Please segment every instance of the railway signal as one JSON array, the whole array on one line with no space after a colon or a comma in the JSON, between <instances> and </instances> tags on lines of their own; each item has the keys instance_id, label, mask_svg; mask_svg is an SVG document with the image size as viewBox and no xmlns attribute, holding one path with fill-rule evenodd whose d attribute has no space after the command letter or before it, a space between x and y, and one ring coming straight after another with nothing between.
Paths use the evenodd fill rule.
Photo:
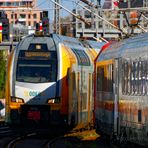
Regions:
<instances>
[{"instance_id":1,"label":"railway signal","mask_svg":"<svg viewBox=\"0 0 148 148\"><path fill-rule=\"evenodd\" d=\"M9 39L9 21L7 17L7 16L4 11L0 11L0 22L2 23L1 27L2 26L1 28L2 32L2 41L8 41Z\"/></svg>"},{"instance_id":2,"label":"railway signal","mask_svg":"<svg viewBox=\"0 0 148 148\"><path fill-rule=\"evenodd\" d=\"M2 41L2 22L0 22L0 44Z\"/></svg>"},{"instance_id":3,"label":"railway signal","mask_svg":"<svg viewBox=\"0 0 148 148\"><path fill-rule=\"evenodd\" d=\"M42 27L44 34L49 34L49 24L48 11L43 11L42 14L41 19L42 17Z\"/></svg>"}]
</instances>

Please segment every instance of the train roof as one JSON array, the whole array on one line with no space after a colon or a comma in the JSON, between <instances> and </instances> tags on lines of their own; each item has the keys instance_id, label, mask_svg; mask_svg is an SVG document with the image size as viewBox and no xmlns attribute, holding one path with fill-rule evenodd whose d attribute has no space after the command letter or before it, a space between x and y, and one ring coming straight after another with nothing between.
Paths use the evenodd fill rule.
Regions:
<instances>
[{"instance_id":1,"label":"train roof","mask_svg":"<svg viewBox=\"0 0 148 148\"><path fill-rule=\"evenodd\" d=\"M62 43L67 46L71 48L82 49L84 49L84 47L82 43L76 38L72 37L64 36L56 34L52 34L53 38L56 43Z\"/></svg>"},{"instance_id":2,"label":"train roof","mask_svg":"<svg viewBox=\"0 0 148 148\"><path fill-rule=\"evenodd\" d=\"M61 43L71 48L82 49L83 51L85 47L83 45L78 39L70 37L54 34L53 34L46 36L37 36L33 34L31 35L29 35L23 38L22 41L16 46L21 50L27 50L29 47L30 43L35 44L33 43L38 43L42 44L46 43L48 47L48 49L50 49L52 51L56 50L55 45L56 44L57 46L60 42Z\"/></svg>"},{"instance_id":3,"label":"train roof","mask_svg":"<svg viewBox=\"0 0 148 148\"><path fill-rule=\"evenodd\" d=\"M33 44L37 44L35 43L41 44L45 44L43 43L47 44L48 49L52 50L50 51L55 51L56 50L53 40L50 36L43 36L45 37L41 36L38 36L38 37L33 34L31 35L29 35L22 39L17 46L17 48L19 48L21 50L28 50L28 49L30 45L30 43Z\"/></svg>"},{"instance_id":4,"label":"train roof","mask_svg":"<svg viewBox=\"0 0 148 148\"><path fill-rule=\"evenodd\" d=\"M139 57L144 58L148 58L148 33L142 33L144 34L140 34L136 36L129 38L119 42L112 42L106 49L102 50L102 51L98 57L97 56L97 61L109 60L110 59L120 58L120 57L128 59L137 59Z\"/></svg>"},{"instance_id":5,"label":"train roof","mask_svg":"<svg viewBox=\"0 0 148 148\"><path fill-rule=\"evenodd\" d=\"M100 42L92 40L86 40L85 43L91 48L95 49L97 53L99 53L102 47L105 43L106 42Z\"/></svg>"}]
</instances>

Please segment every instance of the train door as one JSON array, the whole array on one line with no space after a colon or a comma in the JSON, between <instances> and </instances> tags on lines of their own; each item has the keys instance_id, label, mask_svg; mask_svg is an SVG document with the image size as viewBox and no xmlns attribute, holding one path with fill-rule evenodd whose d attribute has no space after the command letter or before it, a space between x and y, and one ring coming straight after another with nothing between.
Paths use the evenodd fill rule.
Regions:
<instances>
[{"instance_id":1,"label":"train door","mask_svg":"<svg viewBox=\"0 0 148 148\"><path fill-rule=\"evenodd\" d=\"M115 109L114 97L115 87L116 86L114 82L115 78L115 69L116 63L115 61L111 59L112 60L101 61L96 63L96 86L95 105L95 118L96 122L97 130L102 132L108 135L111 135L113 131L114 127L114 123L115 121L114 117Z\"/></svg>"},{"instance_id":2,"label":"train door","mask_svg":"<svg viewBox=\"0 0 148 148\"><path fill-rule=\"evenodd\" d=\"M119 59L115 59L114 64L114 81L113 85L114 99L114 120L113 133L116 135L118 135L119 131L118 132L119 126L118 128L119 124L119 61L120 63Z\"/></svg>"},{"instance_id":3,"label":"train door","mask_svg":"<svg viewBox=\"0 0 148 148\"><path fill-rule=\"evenodd\" d=\"M75 65L73 65L73 71L75 72L76 86L76 87L77 111L75 118L76 124L83 125L91 121L92 117L91 119L92 112L91 114L90 112L92 105L92 93L91 89L92 83L92 74L94 70L93 67L93 65L91 65L90 59L89 57L84 50L83 50L72 48L73 51L76 56L77 60L77 64Z\"/></svg>"},{"instance_id":4,"label":"train door","mask_svg":"<svg viewBox=\"0 0 148 148\"><path fill-rule=\"evenodd\" d=\"M79 66L79 70L77 74L77 86L78 102L78 123L91 123L92 121L92 105L93 101L92 96L92 89L91 91L92 85L92 70L91 72L90 67L81 66L80 68Z\"/></svg>"},{"instance_id":5,"label":"train door","mask_svg":"<svg viewBox=\"0 0 148 148\"><path fill-rule=\"evenodd\" d=\"M76 88L77 104L77 123L84 123L85 120L87 123L87 109L88 109L87 105L88 99L87 89L87 85L88 79L86 78L87 76L87 74L85 70L80 66L80 68L78 65L76 72Z\"/></svg>"},{"instance_id":6,"label":"train door","mask_svg":"<svg viewBox=\"0 0 148 148\"><path fill-rule=\"evenodd\" d=\"M71 84L70 85L70 94L69 94L71 99L69 101L70 106L69 110L71 115L70 114L69 121L70 121L72 125L81 124L81 125L85 125L88 123L92 123L93 115L93 98L92 91L93 93L92 86L92 81L93 67L78 66L74 66L73 68L73 72L71 74L70 79Z\"/></svg>"},{"instance_id":7,"label":"train door","mask_svg":"<svg viewBox=\"0 0 148 148\"><path fill-rule=\"evenodd\" d=\"M77 73L74 71L70 72L70 70L68 74L69 84L68 82L69 88L69 97L68 101L69 99L68 105L69 103L68 107L69 105L68 112L69 112L68 117L68 121L69 125L73 126L77 123L78 119L78 105L77 101L78 103L77 98L78 98L77 91L78 91L77 88Z\"/></svg>"}]
</instances>

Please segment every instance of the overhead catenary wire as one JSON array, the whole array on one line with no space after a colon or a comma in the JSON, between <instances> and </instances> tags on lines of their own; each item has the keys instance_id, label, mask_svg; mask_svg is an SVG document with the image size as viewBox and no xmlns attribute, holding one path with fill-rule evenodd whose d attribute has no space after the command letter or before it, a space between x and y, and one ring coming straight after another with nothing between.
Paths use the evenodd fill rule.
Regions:
<instances>
[{"instance_id":1,"label":"overhead catenary wire","mask_svg":"<svg viewBox=\"0 0 148 148\"><path fill-rule=\"evenodd\" d=\"M147 20L148 20L148 16L147 18L143 13L142 16L142 17L146 19Z\"/></svg>"},{"instance_id":2,"label":"overhead catenary wire","mask_svg":"<svg viewBox=\"0 0 148 148\"><path fill-rule=\"evenodd\" d=\"M79 0L86 4L90 6L90 7L97 8L99 7L96 5L95 5L87 0Z\"/></svg>"},{"instance_id":3,"label":"overhead catenary wire","mask_svg":"<svg viewBox=\"0 0 148 148\"><path fill-rule=\"evenodd\" d=\"M49 0L52 2L62 8L66 11L70 13L70 14L74 16L78 19L82 21L88 25L89 25L90 27L91 23L87 21L80 15L78 15L72 12L68 9L58 3L53 0Z\"/></svg>"},{"instance_id":4,"label":"overhead catenary wire","mask_svg":"<svg viewBox=\"0 0 148 148\"><path fill-rule=\"evenodd\" d=\"M121 29L108 21L102 17L97 14L93 12L89 9L79 3L77 3L78 5L89 12L94 14L94 15L108 24L114 28L118 30L126 35L128 35L127 31L125 30L122 29L124 28Z\"/></svg>"}]
</instances>

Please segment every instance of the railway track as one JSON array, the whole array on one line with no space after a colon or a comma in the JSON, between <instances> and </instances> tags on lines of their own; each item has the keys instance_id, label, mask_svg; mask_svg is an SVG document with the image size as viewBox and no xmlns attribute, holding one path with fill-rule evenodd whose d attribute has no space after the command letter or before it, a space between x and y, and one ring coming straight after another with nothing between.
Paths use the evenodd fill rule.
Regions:
<instances>
[{"instance_id":1,"label":"railway track","mask_svg":"<svg viewBox=\"0 0 148 148\"><path fill-rule=\"evenodd\" d=\"M36 128L30 129L24 128L24 129L22 128L21 130L20 128L17 136L15 136L9 140L5 146L7 148L21 148L19 147L24 148L29 147L42 148L47 147L48 142L56 137L59 137L61 135L65 135L63 134L64 130L61 128L62 129L54 128ZM18 129L17 130L18 132Z\"/></svg>"},{"instance_id":2,"label":"railway track","mask_svg":"<svg viewBox=\"0 0 148 148\"><path fill-rule=\"evenodd\" d=\"M39 148L56 148L60 146L60 147L65 148L74 148L78 147L81 148L85 147L90 148L94 147L95 148L99 147L100 148L108 148L112 147L113 148L117 148L117 146L112 145L108 145L104 138L97 135L96 136L95 130L73 131L68 131L61 127L43 128L27 128L29 127L23 128L12 128L4 124L4 125L0 127L0 138L1 136L0 143L0 148L24 148L28 147L28 148L32 147ZM134 146L130 146L127 148L138 148L140 147Z\"/></svg>"}]
</instances>

